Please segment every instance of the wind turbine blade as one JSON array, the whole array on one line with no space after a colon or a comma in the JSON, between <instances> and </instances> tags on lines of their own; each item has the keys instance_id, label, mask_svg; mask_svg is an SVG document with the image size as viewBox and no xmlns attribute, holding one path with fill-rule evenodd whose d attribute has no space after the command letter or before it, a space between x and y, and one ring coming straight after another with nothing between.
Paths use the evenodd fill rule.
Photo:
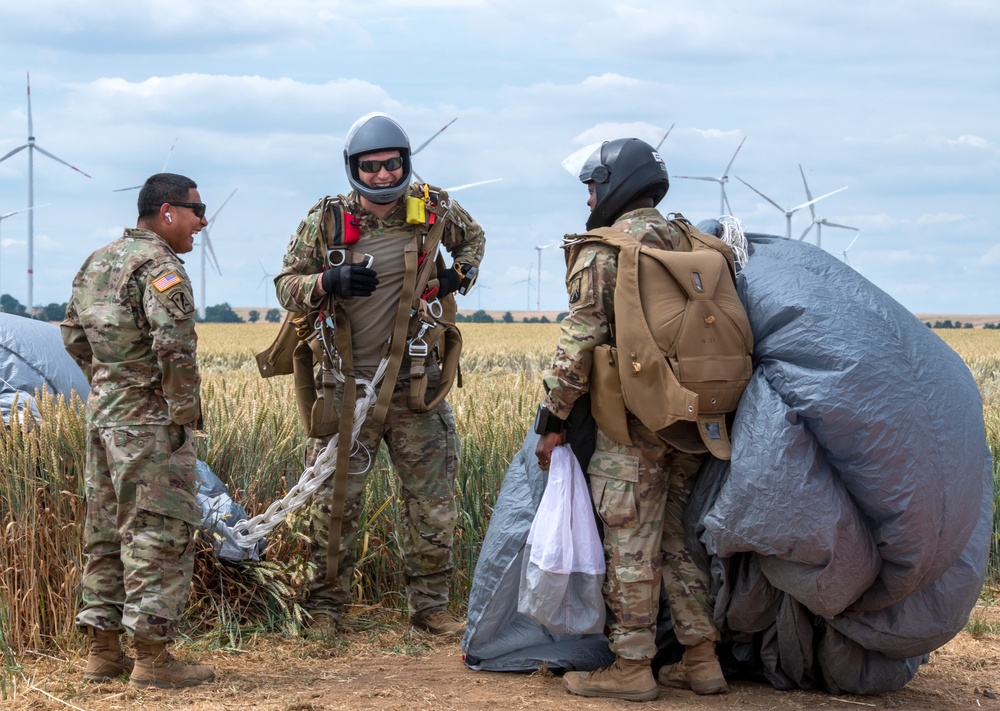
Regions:
<instances>
[{"instance_id":1,"label":"wind turbine blade","mask_svg":"<svg viewBox=\"0 0 1000 711\"><path fill-rule=\"evenodd\" d=\"M25 144L17 148L16 148L9 152L1 158L0 157L0 162L12 156L28 147L28 144Z\"/></svg>"},{"instance_id":2,"label":"wind turbine blade","mask_svg":"<svg viewBox=\"0 0 1000 711\"><path fill-rule=\"evenodd\" d=\"M502 178L495 179L491 179L465 184L450 188L446 188L445 191L450 193L453 192L481 185L498 182L502 180Z\"/></svg>"},{"instance_id":3,"label":"wind turbine blade","mask_svg":"<svg viewBox=\"0 0 1000 711\"><path fill-rule=\"evenodd\" d=\"M723 201L726 207L727 213L728 215L732 215L733 213L731 206L728 199L728 196L725 191L725 185L724 183L721 185L722 189L722 195Z\"/></svg>"},{"instance_id":4,"label":"wind turbine blade","mask_svg":"<svg viewBox=\"0 0 1000 711\"><path fill-rule=\"evenodd\" d=\"M822 220L821 223L822 225L841 228L852 230L859 231L861 230L858 228L831 222L826 220Z\"/></svg>"},{"instance_id":5,"label":"wind turbine blade","mask_svg":"<svg viewBox=\"0 0 1000 711\"><path fill-rule=\"evenodd\" d=\"M267 280L270 275L266 274L265 274L258 283L257 285L258 287L263 284Z\"/></svg>"},{"instance_id":6,"label":"wind turbine blade","mask_svg":"<svg viewBox=\"0 0 1000 711\"><path fill-rule=\"evenodd\" d=\"M166 172L166 168L168 163L177 141L179 140L179 136L176 137L174 142L171 146L165 159L161 173Z\"/></svg>"},{"instance_id":7,"label":"wind turbine blade","mask_svg":"<svg viewBox=\"0 0 1000 711\"><path fill-rule=\"evenodd\" d=\"M48 157L76 171L89 178L93 177L78 168L72 165L35 144L34 149Z\"/></svg>"},{"instance_id":8,"label":"wind turbine blade","mask_svg":"<svg viewBox=\"0 0 1000 711\"><path fill-rule=\"evenodd\" d=\"M675 124L672 124L670 128L666 132L659 142L656 147L656 151L658 151L666 139L673 128L674 128Z\"/></svg>"},{"instance_id":9,"label":"wind turbine blade","mask_svg":"<svg viewBox=\"0 0 1000 711\"><path fill-rule=\"evenodd\" d=\"M444 131L457 120L457 116L449 122L435 133L418 147L415 150L411 151L411 157L416 155L424 148L433 140Z\"/></svg>"},{"instance_id":10,"label":"wind turbine blade","mask_svg":"<svg viewBox=\"0 0 1000 711\"><path fill-rule=\"evenodd\" d=\"M811 222L808 227L804 230L799 239L799 241L803 241L807 235L811 230L816 223L815 222Z\"/></svg>"},{"instance_id":11,"label":"wind turbine blade","mask_svg":"<svg viewBox=\"0 0 1000 711\"><path fill-rule=\"evenodd\" d=\"M734 153L732 158L726 168L721 177L722 178L726 178L731 167L738 153L746 139L745 135Z\"/></svg>"},{"instance_id":12,"label":"wind turbine blade","mask_svg":"<svg viewBox=\"0 0 1000 711\"><path fill-rule=\"evenodd\" d=\"M838 193L848 188L848 185L841 188L833 191L832 191L793 208L791 208L790 212L794 212L804 207L808 206L834 194Z\"/></svg>"},{"instance_id":13,"label":"wind turbine blade","mask_svg":"<svg viewBox=\"0 0 1000 711\"><path fill-rule=\"evenodd\" d=\"M716 182L720 182L719 178L711 177L701 177L681 175L674 175L673 178L684 179L691 179L709 181Z\"/></svg>"},{"instance_id":14,"label":"wind turbine blade","mask_svg":"<svg viewBox=\"0 0 1000 711\"><path fill-rule=\"evenodd\" d=\"M859 229L857 233L855 236L844 251L845 256L846 258L846 252L852 247L859 237L861 233Z\"/></svg>"},{"instance_id":15,"label":"wind turbine blade","mask_svg":"<svg viewBox=\"0 0 1000 711\"><path fill-rule=\"evenodd\" d=\"M42 205L35 205L30 207L24 208L10 212L0 215L0 221L7 218L17 214L49 205L47 203Z\"/></svg>"},{"instance_id":16,"label":"wind turbine blade","mask_svg":"<svg viewBox=\"0 0 1000 711\"><path fill-rule=\"evenodd\" d=\"M28 135L30 141L33 136L33 124L31 107L30 86L30 72L26 72L27 82L27 98L28 120Z\"/></svg>"},{"instance_id":17,"label":"wind turbine blade","mask_svg":"<svg viewBox=\"0 0 1000 711\"><path fill-rule=\"evenodd\" d=\"M799 164L800 173L803 180L804 185L807 199L812 200L812 195L810 190L801 164ZM815 223L816 216L815 209L814 205L810 205L811 217Z\"/></svg>"},{"instance_id":18,"label":"wind turbine blade","mask_svg":"<svg viewBox=\"0 0 1000 711\"><path fill-rule=\"evenodd\" d=\"M143 186L139 185L136 185L138 186L134 186L125 188L117 189L113 189L113 192L120 192L134 190L139 189Z\"/></svg>"},{"instance_id":19,"label":"wind turbine blade","mask_svg":"<svg viewBox=\"0 0 1000 711\"><path fill-rule=\"evenodd\" d=\"M219 276L221 276L221 269L210 238L207 227L202 232L206 247L211 258L210 262Z\"/></svg>"},{"instance_id":20,"label":"wind turbine blade","mask_svg":"<svg viewBox=\"0 0 1000 711\"><path fill-rule=\"evenodd\" d=\"M759 191L748 183L737 176L735 176L738 180L760 196L766 200L780 211L785 212L785 210L774 201Z\"/></svg>"},{"instance_id":21,"label":"wind turbine blade","mask_svg":"<svg viewBox=\"0 0 1000 711\"><path fill-rule=\"evenodd\" d=\"M216 210L212 217L210 218L208 226L211 226L214 221L222 210L230 200L236 193L237 189L234 189L218 208Z\"/></svg>"}]
</instances>

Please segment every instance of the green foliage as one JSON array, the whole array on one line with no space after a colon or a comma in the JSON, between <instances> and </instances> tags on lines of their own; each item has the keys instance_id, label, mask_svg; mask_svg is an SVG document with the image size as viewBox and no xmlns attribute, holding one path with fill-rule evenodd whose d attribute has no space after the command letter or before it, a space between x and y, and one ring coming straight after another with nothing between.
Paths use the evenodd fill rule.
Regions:
<instances>
[{"instance_id":1,"label":"green foliage","mask_svg":"<svg viewBox=\"0 0 1000 711\"><path fill-rule=\"evenodd\" d=\"M22 316L27 316L27 310L18 300L10 295L5 293L0 298L0 312Z\"/></svg>"},{"instance_id":2,"label":"green foliage","mask_svg":"<svg viewBox=\"0 0 1000 711\"><path fill-rule=\"evenodd\" d=\"M485 310L480 309L475 312L470 316L468 320L474 323L494 323L494 318L488 314Z\"/></svg>"},{"instance_id":3,"label":"green foliage","mask_svg":"<svg viewBox=\"0 0 1000 711\"><path fill-rule=\"evenodd\" d=\"M34 318L41 320L52 322L62 321L64 319L67 306L67 301L60 304L51 303L37 311Z\"/></svg>"},{"instance_id":4,"label":"green foliage","mask_svg":"<svg viewBox=\"0 0 1000 711\"><path fill-rule=\"evenodd\" d=\"M272 308L267 311L265 318L265 321L269 323L279 323L281 320L281 313L279 309L275 308Z\"/></svg>"},{"instance_id":5,"label":"green foliage","mask_svg":"<svg viewBox=\"0 0 1000 711\"><path fill-rule=\"evenodd\" d=\"M253 309L248 312L248 321L251 323L257 323L260 318L260 313L257 309Z\"/></svg>"},{"instance_id":6,"label":"green foliage","mask_svg":"<svg viewBox=\"0 0 1000 711\"><path fill-rule=\"evenodd\" d=\"M227 323L240 323L244 321L231 307L227 302L222 304L206 307L204 322Z\"/></svg>"},{"instance_id":7,"label":"green foliage","mask_svg":"<svg viewBox=\"0 0 1000 711\"><path fill-rule=\"evenodd\" d=\"M510 311L506 311L501 318L504 323L513 323L514 319Z\"/></svg>"}]
</instances>

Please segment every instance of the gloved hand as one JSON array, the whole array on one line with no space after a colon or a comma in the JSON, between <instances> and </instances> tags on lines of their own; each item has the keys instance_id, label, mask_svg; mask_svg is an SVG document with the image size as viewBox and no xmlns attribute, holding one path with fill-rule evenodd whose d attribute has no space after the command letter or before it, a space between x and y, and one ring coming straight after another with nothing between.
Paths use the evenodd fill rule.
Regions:
<instances>
[{"instance_id":1,"label":"gloved hand","mask_svg":"<svg viewBox=\"0 0 1000 711\"><path fill-rule=\"evenodd\" d=\"M375 270L356 264L347 264L327 269L322 276L322 287L328 293L347 298L352 297L366 297L372 294L379 282Z\"/></svg>"},{"instance_id":2,"label":"gloved hand","mask_svg":"<svg viewBox=\"0 0 1000 711\"><path fill-rule=\"evenodd\" d=\"M462 279L458 272L452 267L447 269L439 269L437 273L439 288L437 294L437 298L442 298L451 293L456 292L461 284Z\"/></svg>"}]
</instances>

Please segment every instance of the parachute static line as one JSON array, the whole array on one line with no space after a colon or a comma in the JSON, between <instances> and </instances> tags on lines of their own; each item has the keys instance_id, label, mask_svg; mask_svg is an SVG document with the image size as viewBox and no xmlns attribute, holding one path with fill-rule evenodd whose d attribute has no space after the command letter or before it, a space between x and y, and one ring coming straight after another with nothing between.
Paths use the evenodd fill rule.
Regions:
<instances>
[{"instance_id":1,"label":"parachute static line","mask_svg":"<svg viewBox=\"0 0 1000 711\"><path fill-rule=\"evenodd\" d=\"M302 507L334 472L336 465L340 434L335 434L317 457L313 465L305 469L299 480L282 499L274 502L261 514L239 522L232 529L233 538L241 545L251 545L267 535L285 520L287 516ZM388 358L383 357L371 381L360 378L355 379L364 394L355 401L350 447L355 447L360 430L364 423L370 410L377 400L378 392L377 387L382 380L388 365ZM330 355L332 344L323 337L324 329L320 326L314 332ZM334 372L338 382L344 382L344 375L337 368Z\"/></svg>"},{"instance_id":2,"label":"parachute static line","mask_svg":"<svg viewBox=\"0 0 1000 711\"><path fill-rule=\"evenodd\" d=\"M733 257L738 271L748 262L748 241L745 235L745 229L741 221L733 215L724 215L718 218L718 222L722 225L723 233L719 237L720 240L729 245L733 253Z\"/></svg>"}]
</instances>

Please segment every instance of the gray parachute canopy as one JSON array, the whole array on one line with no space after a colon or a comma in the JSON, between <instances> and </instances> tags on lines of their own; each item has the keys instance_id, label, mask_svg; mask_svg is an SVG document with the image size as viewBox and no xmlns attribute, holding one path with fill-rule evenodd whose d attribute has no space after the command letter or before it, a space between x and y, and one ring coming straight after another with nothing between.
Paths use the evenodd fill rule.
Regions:
<instances>
[{"instance_id":1,"label":"gray parachute canopy","mask_svg":"<svg viewBox=\"0 0 1000 711\"><path fill-rule=\"evenodd\" d=\"M61 395L69 400L74 391L84 403L89 395L89 385L82 371L64 349L59 329L52 324L0 313L0 409L6 424L15 400L20 413L27 409L37 419L39 414L35 402L36 391L46 390L54 395ZM230 498L225 486L204 461L196 462L199 487L196 495L202 510L203 526L219 557L235 561L249 559L257 561L266 544L263 540L247 547L236 542L230 529L239 521L248 517L245 510Z\"/></svg>"},{"instance_id":2,"label":"gray parachute canopy","mask_svg":"<svg viewBox=\"0 0 1000 711\"><path fill-rule=\"evenodd\" d=\"M993 462L986 440L980 391L962 359L912 314L849 267L812 245L765 235L749 235L750 257L737 282L755 334L754 372L732 425L732 463L708 460L686 512L690 547L713 578L716 621L724 635L720 650L728 671L765 679L778 688L823 688L832 692L879 693L903 687L929 655L961 630L982 589L992 532ZM560 638L515 612L521 550L545 481L532 456L536 436L530 433L505 479L475 573L463 646L471 668L508 672L539 667L590 670L608 662L607 640ZM661 608L658 661L680 653L666 613ZM716 234L717 222L698 226Z\"/></svg>"},{"instance_id":3,"label":"gray parachute canopy","mask_svg":"<svg viewBox=\"0 0 1000 711\"><path fill-rule=\"evenodd\" d=\"M16 399L18 411L28 409L36 418L38 413L35 397L36 391L46 390L53 395L62 394L68 399L74 390L84 401L89 391L88 383L83 373L64 350L59 330L48 323L0 312L0 411L6 424Z\"/></svg>"}]
</instances>

